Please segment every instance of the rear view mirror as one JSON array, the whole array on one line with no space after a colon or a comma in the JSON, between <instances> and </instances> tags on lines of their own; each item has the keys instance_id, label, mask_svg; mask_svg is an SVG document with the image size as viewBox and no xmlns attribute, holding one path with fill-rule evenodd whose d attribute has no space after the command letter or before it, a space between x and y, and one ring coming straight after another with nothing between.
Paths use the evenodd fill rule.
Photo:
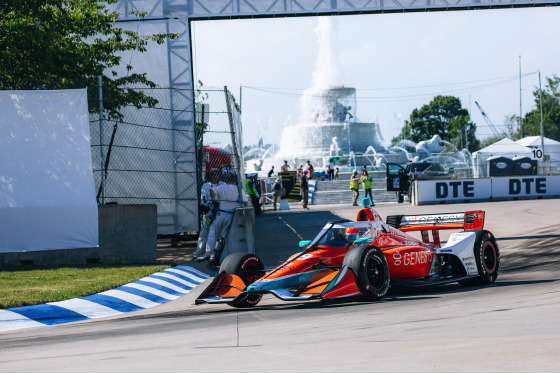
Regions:
<instances>
[{"instance_id":1,"label":"rear view mirror","mask_svg":"<svg viewBox=\"0 0 560 374\"><path fill-rule=\"evenodd\" d=\"M354 244L358 244L371 243L373 242L373 237L366 237L362 238L359 238L354 241Z\"/></svg>"},{"instance_id":2,"label":"rear view mirror","mask_svg":"<svg viewBox=\"0 0 560 374\"><path fill-rule=\"evenodd\" d=\"M299 242L299 247L305 247L309 246L309 245L311 242L311 240L304 240Z\"/></svg>"}]
</instances>

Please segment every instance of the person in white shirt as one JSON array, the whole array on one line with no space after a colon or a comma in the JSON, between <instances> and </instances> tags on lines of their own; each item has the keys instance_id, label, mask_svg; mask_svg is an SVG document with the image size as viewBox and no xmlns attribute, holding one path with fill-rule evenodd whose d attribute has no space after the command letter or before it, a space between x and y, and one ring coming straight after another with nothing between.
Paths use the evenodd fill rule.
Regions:
<instances>
[{"instance_id":1,"label":"person in white shirt","mask_svg":"<svg viewBox=\"0 0 560 374\"><path fill-rule=\"evenodd\" d=\"M211 205L212 207L212 201L210 193L211 188L221 185L225 185L225 183L219 180L221 175L220 169L214 168L209 171L209 181L203 184L201 191L201 205L200 209L204 212L202 223L197 244L197 248L193 255L193 259L197 259L199 257L205 255L206 249L212 212Z\"/></svg>"},{"instance_id":2,"label":"person in white shirt","mask_svg":"<svg viewBox=\"0 0 560 374\"><path fill-rule=\"evenodd\" d=\"M219 239L224 243L236 209L239 205L239 188L235 185L236 179L232 173L228 173L225 178L226 183L211 186L210 190L210 194L213 204L215 204L215 217L209 225L205 253L198 256L197 261L201 261L208 260L216 246Z\"/></svg>"}]
</instances>

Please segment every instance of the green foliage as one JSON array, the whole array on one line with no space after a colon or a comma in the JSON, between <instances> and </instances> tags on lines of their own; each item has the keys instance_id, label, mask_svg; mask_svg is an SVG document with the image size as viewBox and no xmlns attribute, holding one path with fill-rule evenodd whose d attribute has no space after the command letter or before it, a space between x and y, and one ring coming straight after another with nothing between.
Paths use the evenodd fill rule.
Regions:
<instances>
[{"instance_id":1,"label":"green foliage","mask_svg":"<svg viewBox=\"0 0 560 374\"><path fill-rule=\"evenodd\" d=\"M122 53L129 51L145 52L150 42L161 44L168 38L179 37L176 33L166 34L144 35L117 27L114 22L118 17L117 12L109 12L105 5L95 0L0 0L0 89L71 89L88 87L89 112L98 112L98 76L102 75L104 100L104 109L111 118L122 118L119 109L126 105L132 105L138 108L145 106L153 107L157 104L157 100L147 95L143 91L121 87L133 85L140 85L154 88L155 84L146 78L146 73L133 72L132 65L125 65L127 76L120 76L115 69L122 63ZM132 13L142 18L146 13L133 11ZM109 4L117 0L109 0Z\"/></svg>"},{"instance_id":2,"label":"green foliage","mask_svg":"<svg viewBox=\"0 0 560 374\"><path fill-rule=\"evenodd\" d=\"M547 77L545 86L542 93L543 113L543 118L544 136L555 140L560 141L560 77L555 75L551 78ZM536 87L533 93L535 100L535 108L526 114L523 123L523 136L534 136L541 135L540 128L541 118L540 105L541 101L539 89Z\"/></svg>"},{"instance_id":3,"label":"green foliage","mask_svg":"<svg viewBox=\"0 0 560 374\"><path fill-rule=\"evenodd\" d=\"M435 135L439 135L442 139L451 143L458 149L464 148L465 144L465 128L467 133L468 145L468 150L473 151L479 149L480 144L476 136L476 125L470 121L470 116L467 110L463 108L459 99L453 96L436 96L430 103L412 111L410 119L405 121L405 124L398 137L392 138L391 145L395 145L404 138L416 142L429 139Z\"/></svg>"},{"instance_id":4,"label":"green foliage","mask_svg":"<svg viewBox=\"0 0 560 374\"><path fill-rule=\"evenodd\" d=\"M32 305L65 300L101 292L118 287L171 267L171 264L158 264L154 265L96 265L65 267L48 267L26 266L14 268L0 268L0 308L8 308L27 305Z\"/></svg>"}]
</instances>

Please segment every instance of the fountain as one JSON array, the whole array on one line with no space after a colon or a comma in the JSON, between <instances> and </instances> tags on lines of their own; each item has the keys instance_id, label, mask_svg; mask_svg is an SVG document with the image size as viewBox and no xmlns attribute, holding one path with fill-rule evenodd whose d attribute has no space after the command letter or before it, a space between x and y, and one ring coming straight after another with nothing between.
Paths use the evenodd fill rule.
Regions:
<instances>
[{"instance_id":1,"label":"fountain","mask_svg":"<svg viewBox=\"0 0 560 374\"><path fill-rule=\"evenodd\" d=\"M429 140L417 143L404 139L388 150L381 143L382 139L379 124L358 121L357 111L356 88L342 86L341 74L335 62L332 46L332 26L330 17L319 17L316 32L319 43L319 54L316 70L313 74L313 87L305 89L300 102L300 116L297 125L284 124L278 152L274 153L272 146L265 153L263 149L251 150L245 157L247 170L267 172L272 165L278 168L286 161L296 171L300 162L304 164L308 159L317 171L325 169L331 156L338 157L337 166L342 174L366 165L370 171L378 171L382 177L388 163L405 164L412 161L418 161L443 152L447 153L450 143L442 141L438 134ZM463 164L468 165L465 154L457 154L455 165ZM446 164L454 164L448 160Z\"/></svg>"}]
</instances>

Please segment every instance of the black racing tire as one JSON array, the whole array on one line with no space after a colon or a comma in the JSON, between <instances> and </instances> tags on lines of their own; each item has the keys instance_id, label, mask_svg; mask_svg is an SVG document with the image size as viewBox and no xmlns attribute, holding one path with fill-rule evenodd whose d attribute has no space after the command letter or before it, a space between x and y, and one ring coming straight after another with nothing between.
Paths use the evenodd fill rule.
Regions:
<instances>
[{"instance_id":1,"label":"black racing tire","mask_svg":"<svg viewBox=\"0 0 560 374\"><path fill-rule=\"evenodd\" d=\"M357 284L361 294L360 299L369 301L378 300L385 296L389 289L390 285L390 275L388 263L383 253L379 248L372 246L360 246L351 249L345 256L342 266L347 266L353 271L356 276Z\"/></svg>"},{"instance_id":2,"label":"black racing tire","mask_svg":"<svg viewBox=\"0 0 560 374\"><path fill-rule=\"evenodd\" d=\"M228 275L237 275L242 279L246 286L251 284L256 280L264 275L264 265L261 259L256 255L244 252L238 252L229 255L225 258L219 269L219 273L225 272ZM246 308L256 306L262 298L263 294L249 294L240 300L228 303L231 306L239 308Z\"/></svg>"},{"instance_id":3,"label":"black racing tire","mask_svg":"<svg viewBox=\"0 0 560 374\"><path fill-rule=\"evenodd\" d=\"M474 255L478 273L478 277L459 281L460 284L465 286L476 285L489 285L495 282L498 276L500 264L500 258L499 247L493 234L486 230L475 230L476 237L474 247Z\"/></svg>"}]
</instances>

